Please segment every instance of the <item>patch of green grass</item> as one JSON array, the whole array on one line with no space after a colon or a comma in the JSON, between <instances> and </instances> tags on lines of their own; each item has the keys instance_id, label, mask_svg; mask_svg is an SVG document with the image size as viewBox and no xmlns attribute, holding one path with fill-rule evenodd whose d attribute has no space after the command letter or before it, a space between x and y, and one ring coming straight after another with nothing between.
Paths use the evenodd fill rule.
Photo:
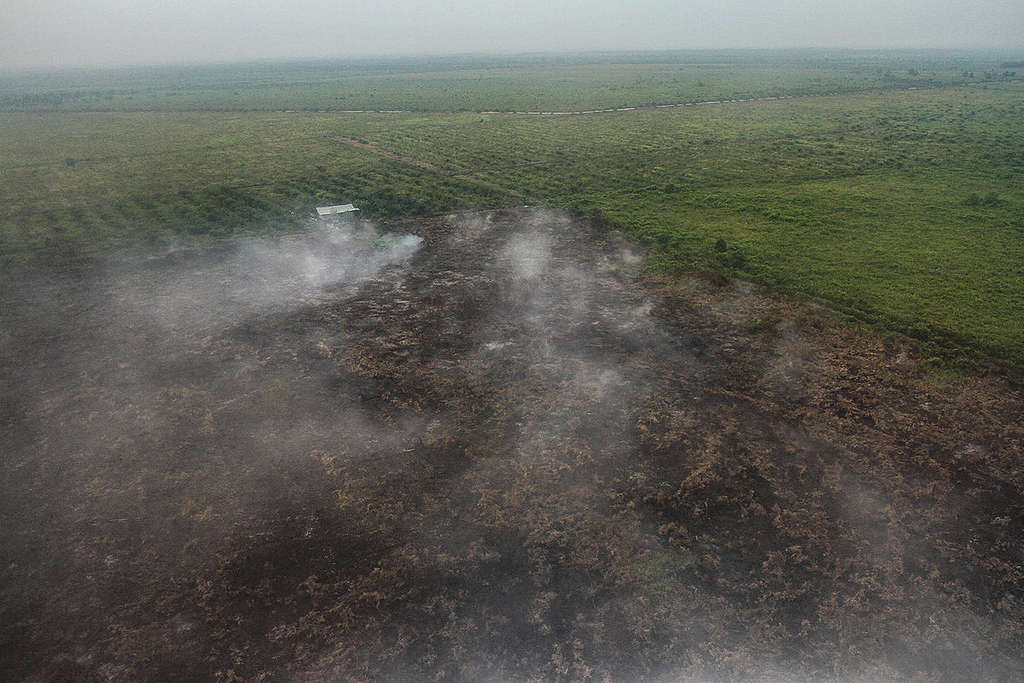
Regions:
<instances>
[{"instance_id":1,"label":"patch of green grass","mask_svg":"<svg viewBox=\"0 0 1024 683\"><path fill-rule=\"evenodd\" d=\"M693 567L696 561L692 555L685 552L675 553L663 550L657 549L652 551L638 569L638 576L643 594L656 605L670 603L679 599L680 574L684 571Z\"/></svg>"},{"instance_id":2,"label":"patch of green grass","mask_svg":"<svg viewBox=\"0 0 1024 683\"><path fill-rule=\"evenodd\" d=\"M937 357L930 357L921 364L921 370L924 374L924 378L927 383L939 389L951 389L961 386L969 376L969 367L965 369L965 363L951 363L947 358Z\"/></svg>"},{"instance_id":3,"label":"patch of green grass","mask_svg":"<svg viewBox=\"0 0 1024 683\"><path fill-rule=\"evenodd\" d=\"M749 334L757 334L765 331L771 328L771 322L761 317L752 317L743 322L743 329Z\"/></svg>"}]
</instances>

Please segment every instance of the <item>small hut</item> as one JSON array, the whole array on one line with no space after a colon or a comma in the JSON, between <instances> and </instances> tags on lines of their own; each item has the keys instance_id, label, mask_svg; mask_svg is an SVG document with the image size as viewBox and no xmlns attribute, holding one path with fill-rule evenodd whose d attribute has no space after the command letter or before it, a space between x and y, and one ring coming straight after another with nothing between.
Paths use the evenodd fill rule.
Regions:
<instances>
[{"instance_id":1,"label":"small hut","mask_svg":"<svg viewBox=\"0 0 1024 683\"><path fill-rule=\"evenodd\" d=\"M359 209L352 204L346 204L342 205L329 206L321 207L317 207L316 209L318 216L322 217L332 215L346 214L359 211Z\"/></svg>"},{"instance_id":2,"label":"small hut","mask_svg":"<svg viewBox=\"0 0 1024 683\"><path fill-rule=\"evenodd\" d=\"M317 207L316 209L318 217L322 220L333 221L340 221L344 219L350 219L354 222L357 222L359 209L352 204Z\"/></svg>"}]
</instances>

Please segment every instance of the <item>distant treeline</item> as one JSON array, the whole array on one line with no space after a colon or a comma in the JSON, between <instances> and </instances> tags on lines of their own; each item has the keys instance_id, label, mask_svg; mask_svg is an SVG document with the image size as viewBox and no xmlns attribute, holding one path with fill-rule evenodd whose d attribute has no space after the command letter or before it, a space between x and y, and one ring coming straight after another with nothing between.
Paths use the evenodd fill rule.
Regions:
<instances>
[{"instance_id":1,"label":"distant treeline","mask_svg":"<svg viewBox=\"0 0 1024 683\"><path fill-rule=\"evenodd\" d=\"M13 110L47 108L51 107L58 108L76 100L102 100L111 101L115 98L128 97L133 95L134 91L121 89L119 90L63 90L59 91L23 93L0 95L0 109Z\"/></svg>"},{"instance_id":2,"label":"distant treeline","mask_svg":"<svg viewBox=\"0 0 1024 683\"><path fill-rule=\"evenodd\" d=\"M976 73L988 80L1013 77L1012 72L997 73L1022 64L1015 54L951 51L811 50L692 50L688 51L355 58L225 64L46 70L0 73L0 111L195 111L342 110L481 111L574 110L642 106L709 100L957 85Z\"/></svg>"}]
</instances>

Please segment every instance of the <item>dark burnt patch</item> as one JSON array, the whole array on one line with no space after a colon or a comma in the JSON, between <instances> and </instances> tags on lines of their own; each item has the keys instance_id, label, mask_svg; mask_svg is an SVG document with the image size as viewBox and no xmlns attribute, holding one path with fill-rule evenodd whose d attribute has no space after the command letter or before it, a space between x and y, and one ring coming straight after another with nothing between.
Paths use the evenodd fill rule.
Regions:
<instances>
[{"instance_id":1,"label":"dark burnt patch","mask_svg":"<svg viewBox=\"0 0 1024 683\"><path fill-rule=\"evenodd\" d=\"M640 251L605 226L532 209L397 221L382 229L424 238L418 253L283 303L251 307L219 326L193 304L166 327L148 328L145 316L108 320L101 300L71 296L87 273L49 287L66 295L44 305L88 332L81 336L23 301L24 330L6 340L0 375L13 389L0 403L5 524L0 539L12 556L4 571L3 662L13 677L62 678L339 680L638 679L1015 679L1024 671L1024 609L1021 397L998 372L968 379L952 389L929 384L911 347L841 325L824 312L708 275L667 280L643 275ZM142 266L154 275L213 268L239 251L179 255Z\"/></svg>"}]
</instances>

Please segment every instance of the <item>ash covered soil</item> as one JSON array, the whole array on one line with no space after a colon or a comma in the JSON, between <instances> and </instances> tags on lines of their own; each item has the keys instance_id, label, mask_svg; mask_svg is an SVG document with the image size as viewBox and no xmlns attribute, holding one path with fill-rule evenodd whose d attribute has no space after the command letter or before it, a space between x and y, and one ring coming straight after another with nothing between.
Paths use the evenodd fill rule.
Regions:
<instances>
[{"instance_id":1,"label":"ash covered soil","mask_svg":"<svg viewBox=\"0 0 1024 683\"><path fill-rule=\"evenodd\" d=\"M616 234L564 215L526 209L404 221L360 230L321 228L301 238L256 241L214 251L122 258L62 272L22 269L5 275L0 346L1 669L9 680L637 680L809 679L1018 680L1024 675L1024 406L1018 378L998 369L945 386L928 379L913 348L842 324L822 311L711 277L645 277L641 252Z\"/></svg>"}]
</instances>

